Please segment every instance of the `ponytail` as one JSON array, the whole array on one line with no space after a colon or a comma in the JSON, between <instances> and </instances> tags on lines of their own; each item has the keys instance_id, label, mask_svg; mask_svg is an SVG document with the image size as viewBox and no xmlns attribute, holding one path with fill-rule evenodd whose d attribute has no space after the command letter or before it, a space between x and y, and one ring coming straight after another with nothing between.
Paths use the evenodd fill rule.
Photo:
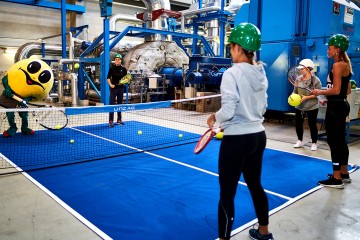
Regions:
<instances>
[{"instance_id":1,"label":"ponytail","mask_svg":"<svg viewBox=\"0 0 360 240\"><path fill-rule=\"evenodd\" d=\"M348 65L350 73L353 74L353 72L351 62L349 57L345 51L340 51L339 58L340 60L345 62Z\"/></svg>"}]
</instances>

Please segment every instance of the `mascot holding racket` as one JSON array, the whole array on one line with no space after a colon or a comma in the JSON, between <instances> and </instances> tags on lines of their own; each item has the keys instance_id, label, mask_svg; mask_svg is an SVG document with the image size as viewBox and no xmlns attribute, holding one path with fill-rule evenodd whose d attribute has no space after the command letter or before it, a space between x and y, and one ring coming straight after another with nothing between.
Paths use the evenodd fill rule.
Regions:
<instances>
[{"instance_id":1,"label":"mascot holding racket","mask_svg":"<svg viewBox=\"0 0 360 240\"><path fill-rule=\"evenodd\" d=\"M36 59L26 59L18 62L9 68L2 80L5 89L0 97L1 106L8 108L26 107L27 102L34 100L41 100L48 95L53 85L54 81L53 73L49 65L44 62L44 61ZM14 136L17 131L14 112L8 112L6 113L8 121L10 127L2 133L4 137ZM28 127L28 112L19 112L19 116L21 117L21 132L26 135L33 135L34 131Z\"/></svg>"}]
</instances>

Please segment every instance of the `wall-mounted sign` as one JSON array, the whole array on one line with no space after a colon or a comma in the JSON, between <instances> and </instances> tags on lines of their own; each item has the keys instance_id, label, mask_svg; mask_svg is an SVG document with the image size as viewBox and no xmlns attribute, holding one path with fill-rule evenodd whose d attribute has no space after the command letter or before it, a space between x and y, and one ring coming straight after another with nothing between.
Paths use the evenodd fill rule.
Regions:
<instances>
[{"instance_id":1,"label":"wall-mounted sign","mask_svg":"<svg viewBox=\"0 0 360 240\"><path fill-rule=\"evenodd\" d=\"M340 3L334 2L333 0L333 14L338 15L340 15Z\"/></svg>"},{"instance_id":2,"label":"wall-mounted sign","mask_svg":"<svg viewBox=\"0 0 360 240\"><path fill-rule=\"evenodd\" d=\"M354 9L351 8L346 6L345 9L344 18L344 22L349 24L353 24L354 13Z\"/></svg>"}]
</instances>

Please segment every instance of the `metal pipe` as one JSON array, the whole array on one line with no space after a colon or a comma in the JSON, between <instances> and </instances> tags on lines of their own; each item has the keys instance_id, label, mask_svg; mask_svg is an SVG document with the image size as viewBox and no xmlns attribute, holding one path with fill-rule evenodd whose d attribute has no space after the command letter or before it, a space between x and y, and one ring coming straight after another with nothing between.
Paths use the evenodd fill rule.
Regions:
<instances>
[{"instance_id":1,"label":"metal pipe","mask_svg":"<svg viewBox=\"0 0 360 240\"><path fill-rule=\"evenodd\" d=\"M58 62L59 65L61 65L69 63L80 63L80 59L60 59Z\"/></svg>"},{"instance_id":2,"label":"metal pipe","mask_svg":"<svg viewBox=\"0 0 360 240\"><path fill-rule=\"evenodd\" d=\"M72 104L73 108L74 107L78 106L78 79L76 74L75 73L71 73L70 75L71 85Z\"/></svg>"},{"instance_id":3,"label":"metal pipe","mask_svg":"<svg viewBox=\"0 0 360 240\"><path fill-rule=\"evenodd\" d=\"M76 74L75 73L71 73L63 76L65 78L59 77L58 82L58 98L59 102L67 103L71 103L73 107L79 106L78 105L78 79ZM71 81L71 96L64 96L63 91L63 81L66 81L69 80Z\"/></svg>"},{"instance_id":4,"label":"metal pipe","mask_svg":"<svg viewBox=\"0 0 360 240\"><path fill-rule=\"evenodd\" d=\"M142 0L146 7L148 11L152 11L160 9L163 9L170 10L170 1L168 0Z\"/></svg>"},{"instance_id":5,"label":"metal pipe","mask_svg":"<svg viewBox=\"0 0 360 240\"><path fill-rule=\"evenodd\" d=\"M214 11L218 11L222 9L221 8L217 6L213 6L211 7L207 7L199 9L193 10L189 10L179 11L182 13L181 20L181 32L185 33L185 17L191 15L202 13L210 12Z\"/></svg>"},{"instance_id":6,"label":"metal pipe","mask_svg":"<svg viewBox=\"0 0 360 240\"><path fill-rule=\"evenodd\" d=\"M63 91L63 81L59 76L57 83L58 99L59 102L63 102L63 96L64 98Z\"/></svg>"},{"instance_id":7,"label":"metal pipe","mask_svg":"<svg viewBox=\"0 0 360 240\"><path fill-rule=\"evenodd\" d=\"M16 53L14 61L17 62L21 60L26 59L33 55L41 55L42 45L41 43L31 42L33 43L27 43L21 46ZM51 45L45 44L44 49L45 47L45 52L47 55L56 56L61 56L61 53L62 49L61 45Z\"/></svg>"},{"instance_id":8,"label":"metal pipe","mask_svg":"<svg viewBox=\"0 0 360 240\"><path fill-rule=\"evenodd\" d=\"M152 14L153 11L161 9L170 10L170 1L168 0L142 0L145 5L147 9L146 13L148 13ZM168 30L167 21L168 16L165 14L153 21L151 20L153 19L146 19L146 27L152 29L164 30L166 31ZM147 36L145 37L145 41L170 41L172 40L172 36L170 34L168 35L152 34L154 35Z\"/></svg>"},{"instance_id":9,"label":"metal pipe","mask_svg":"<svg viewBox=\"0 0 360 240\"><path fill-rule=\"evenodd\" d=\"M70 42L69 46L70 44L69 49L69 59L73 59L74 57L74 42L73 37L71 32L67 33L69 34L69 42Z\"/></svg>"},{"instance_id":10,"label":"metal pipe","mask_svg":"<svg viewBox=\"0 0 360 240\"><path fill-rule=\"evenodd\" d=\"M15 62L31 57L33 55L42 55L42 49L44 45L45 56L46 55L57 56L61 56L62 54L62 47L61 45L47 44L42 45L42 43L34 42L30 42L32 43L27 43L23 45L18 49L14 59ZM74 42L76 41L80 41L75 38L72 37L72 33L70 31L69 34L69 38L70 46L65 49L70 52L69 53L69 59L73 59L74 57ZM45 38L50 38L58 36L59 35L55 35L53 36L47 37Z\"/></svg>"},{"instance_id":11,"label":"metal pipe","mask_svg":"<svg viewBox=\"0 0 360 240\"><path fill-rule=\"evenodd\" d=\"M110 30L112 31L116 31L116 23L120 21L122 22L131 23L138 23L142 24L143 22L143 21L139 19L134 16L125 15L121 14L119 14L112 16L110 19Z\"/></svg>"}]
</instances>

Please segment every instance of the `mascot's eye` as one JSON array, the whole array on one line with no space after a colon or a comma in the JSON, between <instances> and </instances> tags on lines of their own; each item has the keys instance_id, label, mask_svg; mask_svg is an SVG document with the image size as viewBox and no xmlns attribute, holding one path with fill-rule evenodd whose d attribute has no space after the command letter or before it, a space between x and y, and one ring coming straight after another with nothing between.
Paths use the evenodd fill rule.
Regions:
<instances>
[{"instance_id":1,"label":"mascot's eye","mask_svg":"<svg viewBox=\"0 0 360 240\"><path fill-rule=\"evenodd\" d=\"M30 63L29 64L27 68L27 71L32 74L37 73L41 68L41 63L37 62L38 61L34 61Z\"/></svg>"},{"instance_id":2,"label":"mascot's eye","mask_svg":"<svg viewBox=\"0 0 360 240\"><path fill-rule=\"evenodd\" d=\"M45 70L42 72L41 73L38 78L41 83L45 83L49 81L51 79L51 75L50 71L46 70Z\"/></svg>"}]
</instances>

